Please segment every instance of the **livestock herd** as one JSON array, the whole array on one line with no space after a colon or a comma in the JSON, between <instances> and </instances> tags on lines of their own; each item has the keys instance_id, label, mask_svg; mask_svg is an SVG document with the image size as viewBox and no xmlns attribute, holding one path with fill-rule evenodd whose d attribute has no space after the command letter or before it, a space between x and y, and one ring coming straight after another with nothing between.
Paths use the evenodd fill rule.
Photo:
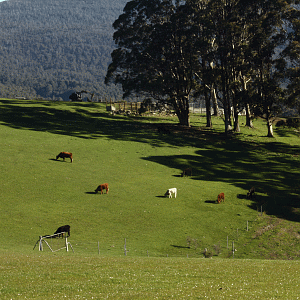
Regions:
<instances>
[{"instance_id":1,"label":"livestock herd","mask_svg":"<svg viewBox=\"0 0 300 300\"><path fill-rule=\"evenodd\" d=\"M68 233L68 236L70 236L70 227L69 225L66 225L59 227L55 233L53 234L60 234L57 236L62 236L63 238L64 233ZM70 158L72 164L73 160L73 156L72 153L68 152L61 152L56 156L56 160L58 160L58 158L63 158L64 162L66 158ZM109 187L108 183L103 183L105 184L101 184L95 189L95 193L101 192L101 194L103 194L103 190L106 190L106 195L109 191ZM164 195L165 197L172 198L173 194L175 199L177 196L177 188L169 188ZM188 176L192 176L192 171L191 167L186 169L185 168L181 174L181 177ZM253 199L255 196L255 188L251 187L248 192L246 198L249 199ZM217 203L225 202L225 195L222 191L217 197Z\"/></svg>"}]
</instances>

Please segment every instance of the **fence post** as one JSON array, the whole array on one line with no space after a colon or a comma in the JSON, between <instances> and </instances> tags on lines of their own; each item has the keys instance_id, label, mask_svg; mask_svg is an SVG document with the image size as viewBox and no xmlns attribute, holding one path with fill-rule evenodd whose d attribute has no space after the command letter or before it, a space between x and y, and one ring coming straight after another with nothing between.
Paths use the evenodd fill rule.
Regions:
<instances>
[{"instance_id":1,"label":"fence post","mask_svg":"<svg viewBox=\"0 0 300 300\"><path fill-rule=\"evenodd\" d=\"M68 247L67 234L65 234L65 240L66 250L68 253L68 250L69 252Z\"/></svg>"},{"instance_id":2,"label":"fence post","mask_svg":"<svg viewBox=\"0 0 300 300\"><path fill-rule=\"evenodd\" d=\"M235 253L234 248L234 240L232 243L232 249L233 259L234 257L234 251Z\"/></svg>"},{"instance_id":3,"label":"fence post","mask_svg":"<svg viewBox=\"0 0 300 300\"><path fill-rule=\"evenodd\" d=\"M39 251L43 251L42 240L42 236L40 236L39 247Z\"/></svg>"},{"instance_id":4,"label":"fence post","mask_svg":"<svg viewBox=\"0 0 300 300\"><path fill-rule=\"evenodd\" d=\"M125 238L124 251L125 257L127 255L126 244L126 238Z\"/></svg>"},{"instance_id":5,"label":"fence post","mask_svg":"<svg viewBox=\"0 0 300 300\"><path fill-rule=\"evenodd\" d=\"M247 232L248 230L248 219L247 221Z\"/></svg>"}]
</instances>

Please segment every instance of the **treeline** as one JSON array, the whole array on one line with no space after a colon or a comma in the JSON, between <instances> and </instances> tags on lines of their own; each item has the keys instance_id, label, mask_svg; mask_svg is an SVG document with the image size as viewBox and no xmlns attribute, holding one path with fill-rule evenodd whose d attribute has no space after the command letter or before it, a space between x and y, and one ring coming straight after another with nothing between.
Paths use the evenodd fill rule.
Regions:
<instances>
[{"instance_id":1,"label":"treeline","mask_svg":"<svg viewBox=\"0 0 300 300\"><path fill-rule=\"evenodd\" d=\"M86 1L78 0L25 0L21 1L15 0L0 2L0 97L20 97L68 100L69 95L75 91L85 90L95 94L94 99L102 99L106 98L121 99L120 89L114 86L108 87L104 84L104 79L108 65L111 60L111 53L114 47L112 22L120 15L127 0L90 0Z\"/></svg>"},{"instance_id":2,"label":"treeline","mask_svg":"<svg viewBox=\"0 0 300 300\"><path fill-rule=\"evenodd\" d=\"M111 82L121 84L125 95L143 94L173 105L181 125L189 126L189 104L191 98L201 97L205 100L207 112L211 111L211 103L222 103L224 112L225 132L240 131L238 119L240 110L246 109L247 125L252 126L251 119L254 115L266 118L268 129L268 136L273 136L272 121L282 108L288 106L300 108L300 22L299 1L263 0L246 1L242 0L195 0L191 1L153 0L155 1L133 0L127 3L123 13L114 23L114 39L118 46L113 52L106 78L107 83ZM207 127L212 126L210 113L207 113Z\"/></svg>"}]
</instances>

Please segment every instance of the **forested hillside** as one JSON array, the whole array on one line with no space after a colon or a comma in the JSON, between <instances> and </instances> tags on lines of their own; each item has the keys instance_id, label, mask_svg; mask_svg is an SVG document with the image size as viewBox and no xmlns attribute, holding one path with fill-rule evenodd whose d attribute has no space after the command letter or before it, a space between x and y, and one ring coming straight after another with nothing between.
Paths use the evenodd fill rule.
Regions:
<instances>
[{"instance_id":1,"label":"forested hillside","mask_svg":"<svg viewBox=\"0 0 300 300\"><path fill-rule=\"evenodd\" d=\"M127 1L122 0L9 0L0 3L0 97L40 97L48 99L62 99L67 100L72 92L84 90L94 93L96 98L102 98L106 97L119 98L121 94L117 88L104 86L104 78L108 65L111 59L110 55L114 45L112 37L113 33L112 24L121 12Z\"/></svg>"}]
</instances>

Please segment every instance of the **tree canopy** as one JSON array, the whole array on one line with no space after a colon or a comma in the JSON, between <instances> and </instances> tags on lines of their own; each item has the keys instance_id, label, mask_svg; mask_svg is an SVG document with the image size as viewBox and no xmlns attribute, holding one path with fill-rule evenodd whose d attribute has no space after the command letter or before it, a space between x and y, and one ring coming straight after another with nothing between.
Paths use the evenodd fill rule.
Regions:
<instances>
[{"instance_id":1,"label":"tree canopy","mask_svg":"<svg viewBox=\"0 0 300 300\"><path fill-rule=\"evenodd\" d=\"M213 95L221 102L224 110L225 132L231 131L233 118L235 132L239 130L238 114L241 109L245 108L266 118L268 126L268 136L272 136L272 118L277 111L288 97L286 91L295 100L299 91L296 87L299 65L295 66L299 52L298 44L299 40L299 12L298 1L266 0L245 1L241 0L210 0L180 1L158 0L152 1L134 0L127 3L123 13L114 23L114 40L117 47L112 53L112 60L106 76L106 82L121 83L124 97L133 94L142 94L150 96L160 101L168 102L173 106L181 124L189 126L189 99L194 96L206 98L207 115L210 114L210 105ZM290 61L294 61L293 70L290 66ZM286 82L290 82L289 90Z\"/></svg>"}]
</instances>

